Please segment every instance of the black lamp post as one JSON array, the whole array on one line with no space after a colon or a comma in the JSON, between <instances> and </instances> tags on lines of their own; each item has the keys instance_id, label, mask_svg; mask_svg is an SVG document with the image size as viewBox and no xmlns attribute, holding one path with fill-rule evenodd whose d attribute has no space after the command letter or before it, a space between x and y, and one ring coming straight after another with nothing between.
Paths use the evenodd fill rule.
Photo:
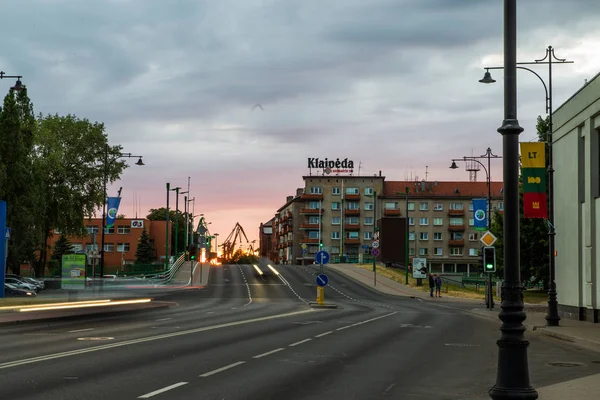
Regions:
<instances>
[{"instance_id":1,"label":"black lamp post","mask_svg":"<svg viewBox=\"0 0 600 400\"><path fill-rule=\"evenodd\" d=\"M520 209L519 204L519 136L523 129L519 124L517 117L516 51L517 43L516 14L516 0L504 0L504 120L498 131L502 136L503 142L504 217L504 281L502 285L502 302L499 317L502 322L500 339L496 342L499 348L496 384L488 391L492 400L509 399L532 400L538 399L538 393L530 386L527 349L529 344L524 335L526 329L522 322L526 319L523 300L523 289L520 279L520 249L519 226Z\"/></svg>"},{"instance_id":2,"label":"black lamp post","mask_svg":"<svg viewBox=\"0 0 600 400\"><path fill-rule=\"evenodd\" d=\"M114 157L109 161L109 146L107 143L105 147L104 162L103 192L103 204L102 229L101 239L100 262L100 277L104 276L104 251L106 223L106 213L107 191L108 170L111 163L114 162L120 158L139 158L135 164L139 166L143 166L142 156L137 156L130 153L120 153Z\"/></svg>"},{"instance_id":3,"label":"black lamp post","mask_svg":"<svg viewBox=\"0 0 600 400\"><path fill-rule=\"evenodd\" d=\"M574 62L557 58L554 53L554 48L548 45L544 58L530 62L516 63L518 69L522 69L533 73L541 82L545 90L546 112L549 116L549 121L547 138L548 154L548 189L549 193L548 198L549 254L550 269L549 274L548 307L546 319L548 326L558 326L560 319L558 312L558 307L555 277L556 273L555 260L555 236L556 234L554 224L554 197L553 178L554 174L553 161L553 145L552 140L553 128L552 113L553 115L552 98L552 64L568 64ZM543 64L548 65L548 86L539 74L528 68L519 65L538 65ZM483 78L479 82L488 84L496 82L491 76L489 69L501 69L505 67L485 67L486 71Z\"/></svg>"},{"instance_id":4,"label":"black lamp post","mask_svg":"<svg viewBox=\"0 0 600 400\"><path fill-rule=\"evenodd\" d=\"M14 86L11 87L11 90L20 91L25 89L26 87L22 84L21 80L22 76L12 75L6 75L4 71L0 71L0 81L1 79L10 78L16 78L17 80Z\"/></svg>"},{"instance_id":5,"label":"black lamp post","mask_svg":"<svg viewBox=\"0 0 600 400\"><path fill-rule=\"evenodd\" d=\"M482 166L486 174L487 192L488 190L487 201L487 229L491 230L491 210L492 212L491 203L491 158L502 158L502 156L494 155L490 147L488 147L485 154L478 157L471 156L460 159L453 159L450 169L456 169L459 167L455 164L459 161L469 162L467 161L475 162ZM488 296L487 301L489 309L493 309L494 305L493 297L492 274L488 273ZM479 159L487 159L487 169L486 167Z\"/></svg>"}]
</instances>

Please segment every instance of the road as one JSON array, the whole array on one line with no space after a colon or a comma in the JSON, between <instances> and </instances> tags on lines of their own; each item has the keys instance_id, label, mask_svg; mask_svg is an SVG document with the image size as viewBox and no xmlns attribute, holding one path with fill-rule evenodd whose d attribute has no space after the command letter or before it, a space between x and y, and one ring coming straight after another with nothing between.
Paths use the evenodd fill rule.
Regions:
<instances>
[{"instance_id":1,"label":"road","mask_svg":"<svg viewBox=\"0 0 600 400\"><path fill-rule=\"evenodd\" d=\"M259 276L251 265L227 265L212 268L208 287L162 293L159 299L178 302L176 307L135 314L89 317L2 327L0 347L0 386L3 398L12 399L170 399L387 399L483 399L495 380L497 324L464 313L464 303L438 303L411 298L382 295L334 271L327 271L331 283L326 289L326 301L337 302L339 309L321 310L310 308L306 303L315 299L315 267L276 266L279 275ZM530 334L530 365L532 384L538 387L600 372L600 355L590 353L553 339ZM582 363L581 367L563 368L546 365L556 361Z\"/></svg>"}]
</instances>

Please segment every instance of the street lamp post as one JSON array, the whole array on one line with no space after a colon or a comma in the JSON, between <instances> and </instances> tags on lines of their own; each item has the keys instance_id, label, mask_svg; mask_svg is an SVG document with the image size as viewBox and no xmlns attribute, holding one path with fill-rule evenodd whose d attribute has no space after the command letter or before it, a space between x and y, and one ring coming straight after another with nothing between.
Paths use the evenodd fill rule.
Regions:
<instances>
[{"instance_id":1,"label":"street lamp post","mask_svg":"<svg viewBox=\"0 0 600 400\"><path fill-rule=\"evenodd\" d=\"M176 206L175 219L174 240L174 254L176 260L178 256L178 215L179 211L178 206L178 201L180 193L181 187L177 187L170 190L177 192L176 193Z\"/></svg>"},{"instance_id":2,"label":"street lamp post","mask_svg":"<svg viewBox=\"0 0 600 400\"><path fill-rule=\"evenodd\" d=\"M459 168L456 164L457 161L462 161L467 162L469 161L478 163L484 170L486 174L487 194L487 209L486 216L487 230L491 230L491 202L492 198L491 193L491 158L502 158L502 156L494 155L490 147L488 147L485 154L478 157L471 156L460 159L453 159L450 168L453 169ZM489 308L493 309L494 305L493 296L492 273L488 273L488 288L487 303ZM487 159L487 169L486 167L479 159Z\"/></svg>"},{"instance_id":3,"label":"street lamp post","mask_svg":"<svg viewBox=\"0 0 600 400\"><path fill-rule=\"evenodd\" d=\"M215 244L216 260L218 264L218 239L219 233L215 233L214 235L215 239Z\"/></svg>"},{"instance_id":4,"label":"street lamp post","mask_svg":"<svg viewBox=\"0 0 600 400\"><path fill-rule=\"evenodd\" d=\"M17 80L15 84L15 85L10 88L11 90L20 91L25 89L25 87L22 83L21 80L22 76L18 75L6 75L4 71L0 71L0 81L1 79L12 78L16 78Z\"/></svg>"},{"instance_id":5,"label":"street lamp post","mask_svg":"<svg viewBox=\"0 0 600 400\"><path fill-rule=\"evenodd\" d=\"M523 287L520 280L520 258L519 219L520 215L519 198L519 136L523 129L519 124L517 117L516 49L517 45L516 12L516 0L504 0L504 119L498 131L502 136L503 142L504 218L504 280L502 286L502 302L499 317L502 322L500 339L496 342L499 348L496 384L488 391L492 400L509 399L532 400L538 399L538 393L530 386L527 349L529 344L524 335L526 329L523 323L526 317L523 300Z\"/></svg>"},{"instance_id":6,"label":"street lamp post","mask_svg":"<svg viewBox=\"0 0 600 400\"><path fill-rule=\"evenodd\" d=\"M549 253L549 275L548 308L546 318L547 326L559 326L559 321L557 295L555 278L556 274L555 257L555 239L556 233L554 223L554 189L553 179L554 175L553 160L553 147L552 138L553 132L552 73L552 64L569 64L574 62L564 59L560 59L556 57L552 46L547 46L544 58L530 62L516 63L518 69L522 69L533 73L541 82L545 91L545 109L549 119L548 130L546 142L548 147L548 199ZM548 86L538 73L528 68L519 65L539 65L544 64L548 65ZM505 67L485 67L486 71L483 78L478 82L489 84L495 82L488 70L493 69L502 69Z\"/></svg>"},{"instance_id":7,"label":"street lamp post","mask_svg":"<svg viewBox=\"0 0 600 400\"><path fill-rule=\"evenodd\" d=\"M410 187L406 186L405 191L405 206L406 210L405 225L405 284L408 285L409 281L408 265L409 263L409 216L408 218L409 212L409 188Z\"/></svg>"},{"instance_id":8,"label":"street lamp post","mask_svg":"<svg viewBox=\"0 0 600 400\"><path fill-rule=\"evenodd\" d=\"M139 166L143 166L144 164L142 160L143 156L138 156L131 153L121 153L117 154L114 158L110 160L108 159L109 153L109 146L107 143L105 146L104 156L103 187L103 202L102 225L100 259L100 277L104 277L104 267L105 253L104 248L105 244L106 218L107 188L108 174L110 163L114 162L120 158L139 158L135 164Z\"/></svg>"},{"instance_id":9,"label":"street lamp post","mask_svg":"<svg viewBox=\"0 0 600 400\"><path fill-rule=\"evenodd\" d=\"M169 224L170 220L169 209L169 205L170 191L171 191L169 182L167 182L166 185L166 195L167 193L166 202L166 226L165 230L166 232L165 255L165 271L169 269L170 260L169 259Z\"/></svg>"}]
</instances>

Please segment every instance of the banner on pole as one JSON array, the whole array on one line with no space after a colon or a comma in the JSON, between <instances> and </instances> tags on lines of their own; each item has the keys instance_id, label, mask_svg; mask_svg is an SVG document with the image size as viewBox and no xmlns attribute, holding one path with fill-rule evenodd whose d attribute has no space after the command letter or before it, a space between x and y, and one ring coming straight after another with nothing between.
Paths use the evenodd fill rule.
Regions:
<instances>
[{"instance_id":1,"label":"banner on pole","mask_svg":"<svg viewBox=\"0 0 600 400\"><path fill-rule=\"evenodd\" d=\"M529 142L527 143L520 143L521 151L521 172L523 193L524 215L525 218L548 218L546 186L546 166L545 143L541 142Z\"/></svg>"},{"instance_id":2,"label":"banner on pole","mask_svg":"<svg viewBox=\"0 0 600 400\"><path fill-rule=\"evenodd\" d=\"M109 197L107 201L107 210L106 228L111 228L114 226L114 222L117 216L118 210L120 203L121 198L119 197Z\"/></svg>"},{"instance_id":3,"label":"banner on pole","mask_svg":"<svg viewBox=\"0 0 600 400\"><path fill-rule=\"evenodd\" d=\"M488 225L487 221L488 217L488 210L487 199L473 199L472 201L473 207L474 225L474 229L483 231L488 229Z\"/></svg>"}]
</instances>

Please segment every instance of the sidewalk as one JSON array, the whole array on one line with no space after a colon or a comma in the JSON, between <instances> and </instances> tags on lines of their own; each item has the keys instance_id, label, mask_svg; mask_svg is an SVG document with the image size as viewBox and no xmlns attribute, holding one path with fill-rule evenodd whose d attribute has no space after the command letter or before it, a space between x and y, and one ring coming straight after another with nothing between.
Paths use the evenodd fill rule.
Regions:
<instances>
[{"instance_id":1,"label":"sidewalk","mask_svg":"<svg viewBox=\"0 0 600 400\"><path fill-rule=\"evenodd\" d=\"M193 283L190 287L205 287L208 283L211 265L205 262L201 264L197 262L194 262ZM171 283L175 285L190 285L190 273L191 275L190 267L192 264L191 260L183 264L173 279Z\"/></svg>"}]
</instances>

